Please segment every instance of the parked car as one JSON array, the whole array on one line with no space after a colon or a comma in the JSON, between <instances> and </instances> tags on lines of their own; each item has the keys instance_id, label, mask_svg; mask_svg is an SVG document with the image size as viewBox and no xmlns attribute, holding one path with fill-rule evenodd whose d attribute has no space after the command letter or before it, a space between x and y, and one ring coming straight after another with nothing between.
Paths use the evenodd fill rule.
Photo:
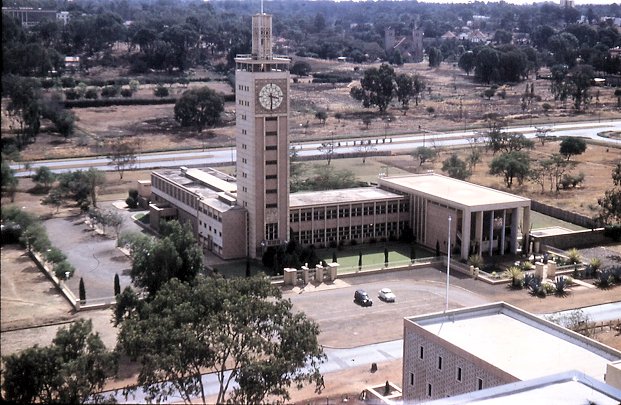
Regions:
<instances>
[{"instance_id":1,"label":"parked car","mask_svg":"<svg viewBox=\"0 0 621 405\"><path fill-rule=\"evenodd\" d=\"M354 302L362 306L372 306L373 302L372 301L365 290L360 289L355 291L354 298Z\"/></svg>"},{"instance_id":2,"label":"parked car","mask_svg":"<svg viewBox=\"0 0 621 405\"><path fill-rule=\"evenodd\" d=\"M395 294L394 294L390 288L383 288L379 291L378 298L386 302L395 302L396 298Z\"/></svg>"}]
</instances>

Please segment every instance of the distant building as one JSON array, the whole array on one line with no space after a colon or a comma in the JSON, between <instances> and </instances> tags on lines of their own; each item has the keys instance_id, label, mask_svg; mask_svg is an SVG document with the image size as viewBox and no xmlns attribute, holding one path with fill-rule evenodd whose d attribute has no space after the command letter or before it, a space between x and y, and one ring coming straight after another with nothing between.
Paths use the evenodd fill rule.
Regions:
<instances>
[{"instance_id":1,"label":"distant building","mask_svg":"<svg viewBox=\"0 0 621 405\"><path fill-rule=\"evenodd\" d=\"M405 318L404 327L402 392L404 401L425 401L455 396L496 387L500 393L504 384L524 382L577 369L588 378L602 383L606 382L607 367L621 359L621 352L508 304L500 302L480 306ZM611 389L616 400L620 399L621 391Z\"/></svg>"},{"instance_id":2,"label":"distant building","mask_svg":"<svg viewBox=\"0 0 621 405\"><path fill-rule=\"evenodd\" d=\"M423 31L415 29L412 30L411 37L405 36L396 37L394 28L390 27L385 29L384 42L384 48L388 54L397 51L401 52L403 56L409 57L414 62L420 62L423 60L424 52L423 39L424 35Z\"/></svg>"},{"instance_id":3,"label":"distant building","mask_svg":"<svg viewBox=\"0 0 621 405\"><path fill-rule=\"evenodd\" d=\"M575 7L575 1L573 0L560 0L560 7L568 8L572 8Z\"/></svg>"},{"instance_id":4,"label":"distant building","mask_svg":"<svg viewBox=\"0 0 621 405\"><path fill-rule=\"evenodd\" d=\"M21 25L25 28L30 28L44 21L62 21L65 26L70 20L69 12L65 11L61 11L37 9L26 7L2 7L2 13L15 18L20 21Z\"/></svg>"}]
</instances>

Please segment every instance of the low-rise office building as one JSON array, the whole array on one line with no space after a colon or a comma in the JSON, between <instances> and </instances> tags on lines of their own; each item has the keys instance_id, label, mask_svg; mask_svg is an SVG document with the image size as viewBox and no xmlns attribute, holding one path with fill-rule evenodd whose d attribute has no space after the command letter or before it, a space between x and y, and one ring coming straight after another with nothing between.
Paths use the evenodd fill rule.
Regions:
<instances>
[{"instance_id":1,"label":"low-rise office building","mask_svg":"<svg viewBox=\"0 0 621 405\"><path fill-rule=\"evenodd\" d=\"M609 364L621 359L621 352L505 303L501 302L475 307L405 318L404 323L404 343L402 392L404 401L425 401L454 396L512 383L540 378L572 370L576 370L603 383L606 379L606 371Z\"/></svg>"}]
</instances>

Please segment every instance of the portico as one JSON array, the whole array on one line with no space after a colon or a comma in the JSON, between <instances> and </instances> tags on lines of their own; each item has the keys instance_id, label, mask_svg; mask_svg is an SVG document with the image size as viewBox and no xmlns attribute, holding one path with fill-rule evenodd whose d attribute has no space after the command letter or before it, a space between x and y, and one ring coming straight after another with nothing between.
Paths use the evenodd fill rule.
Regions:
<instances>
[{"instance_id":1,"label":"portico","mask_svg":"<svg viewBox=\"0 0 621 405\"><path fill-rule=\"evenodd\" d=\"M432 173L419 175L392 176L379 179L380 188L410 196L410 222L417 242L434 250L438 243L442 252L447 253L449 217L451 217L451 246L455 247L452 251L464 259L473 254L490 256L495 255L516 254L519 249L519 236L527 237L530 226L530 199Z\"/></svg>"}]
</instances>

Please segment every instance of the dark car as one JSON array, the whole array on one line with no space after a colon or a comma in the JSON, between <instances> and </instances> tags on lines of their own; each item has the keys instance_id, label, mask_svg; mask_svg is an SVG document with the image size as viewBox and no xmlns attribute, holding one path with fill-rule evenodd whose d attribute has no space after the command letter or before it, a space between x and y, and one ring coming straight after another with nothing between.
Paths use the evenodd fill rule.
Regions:
<instances>
[{"instance_id":1,"label":"dark car","mask_svg":"<svg viewBox=\"0 0 621 405\"><path fill-rule=\"evenodd\" d=\"M365 290L360 289L355 291L354 298L354 302L362 306L372 306L373 302L372 301Z\"/></svg>"}]
</instances>

